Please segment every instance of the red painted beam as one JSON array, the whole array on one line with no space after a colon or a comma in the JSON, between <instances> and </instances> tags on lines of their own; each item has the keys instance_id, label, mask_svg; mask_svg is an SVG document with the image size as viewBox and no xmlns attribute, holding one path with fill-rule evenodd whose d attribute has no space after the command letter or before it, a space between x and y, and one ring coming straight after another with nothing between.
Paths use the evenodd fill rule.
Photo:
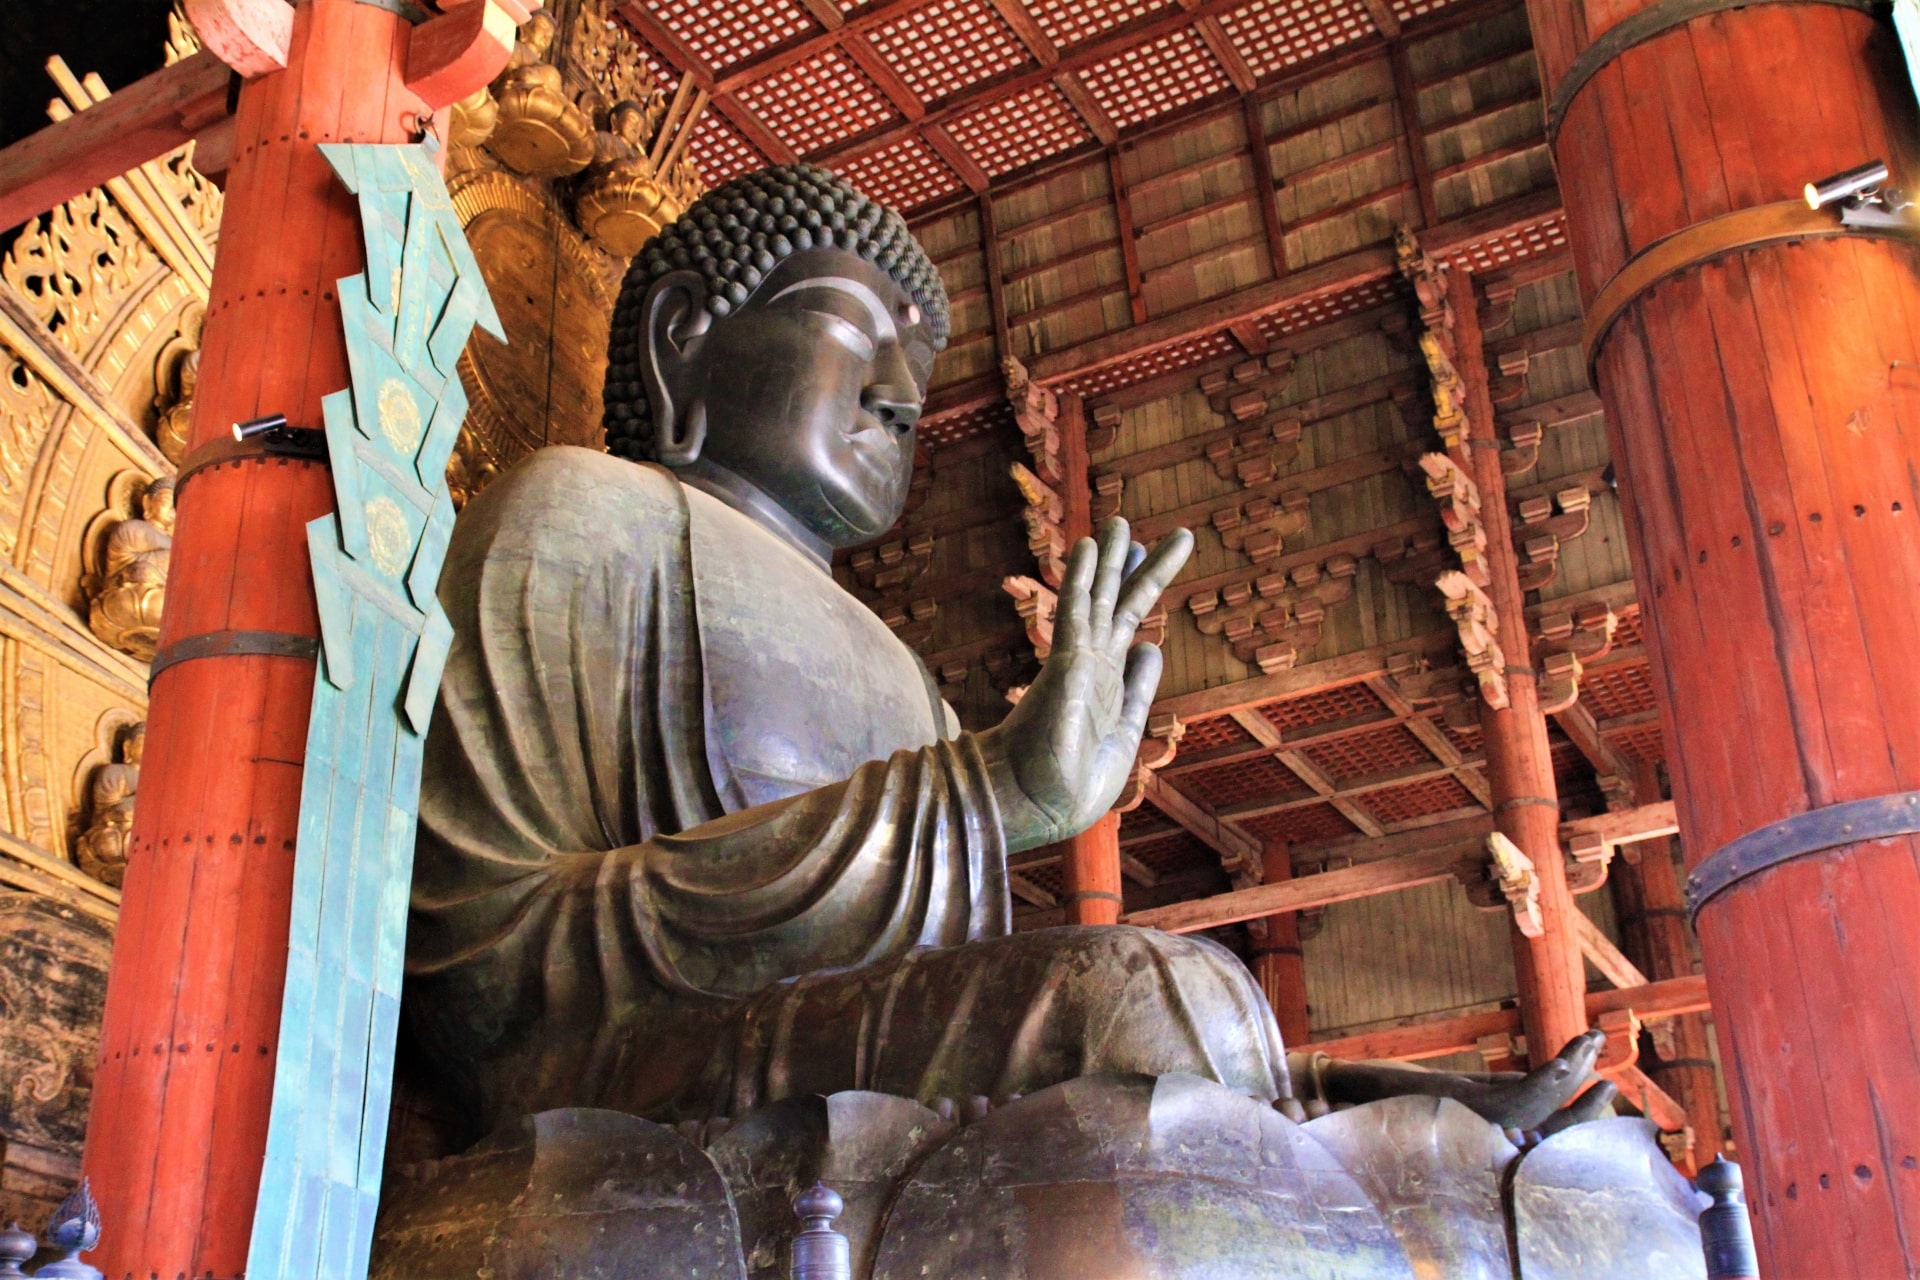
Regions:
<instances>
[{"instance_id":1,"label":"red painted beam","mask_svg":"<svg viewBox=\"0 0 1920 1280\"><path fill-rule=\"evenodd\" d=\"M12 228L191 140L197 132L225 117L233 73L210 52L204 50L133 83L97 105L36 132L0 152L0 229Z\"/></svg>"}]
</instances>

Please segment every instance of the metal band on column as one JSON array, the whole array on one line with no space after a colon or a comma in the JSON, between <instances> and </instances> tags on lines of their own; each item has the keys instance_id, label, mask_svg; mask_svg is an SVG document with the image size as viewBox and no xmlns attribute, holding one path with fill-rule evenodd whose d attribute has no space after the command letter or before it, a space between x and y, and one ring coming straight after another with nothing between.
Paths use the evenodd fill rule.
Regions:
<instances>
[{"instance_id":1,"label":"metal band on column","mask_svg":"<svg viewBox=\"0 0 1920 1280\"><path fill-rule=\"evenodd\" d=\"M1881 0L1663 0L1606 29L1575 61L1552 93L1547 112L1547 136L1550 146L1555 143L1562 122L1574 99L1599 71L1626 52L1695 19L1722 12L1776 4L1821 4L1852 9L1876 15L1885 8Z\"/></svg>"},{"instance_id":2,"label":"metal band on column","mask_svg":"<svg viewBox=\"0 0 1920 1280\"><path fill-rule=\"evenodd\" d=\"M1722 847L1699 864L1687 879L1686 894L1690 919L1696 920L1703 907L1719 894L1750 877L1787 862L1853 844L1920 834L1920 791L1907 791L1833 805L1809 811L1753 831Z\"/></svg>"}]
</instances>

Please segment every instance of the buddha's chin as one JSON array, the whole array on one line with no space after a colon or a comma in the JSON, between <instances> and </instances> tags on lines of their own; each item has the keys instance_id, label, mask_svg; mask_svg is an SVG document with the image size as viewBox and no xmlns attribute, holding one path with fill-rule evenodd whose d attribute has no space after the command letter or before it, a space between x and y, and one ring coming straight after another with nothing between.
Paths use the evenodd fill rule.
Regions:
<instances>
[{"instance_id":1,"label":"buddha's chin","mask_svg":"<svg viewBox=\"0 0 1920 1280\"><path fill-rule=\"evenodd\" d=\"M837 502L834 495L823 490L820 494L821 502L846 532L842 536L828 539L837 545L853 546L881 536L898 521L904 506L904 493L890 495L890 500L876 501L864 494L857 502L846 494Z\"/></svg>"}]
</instances>

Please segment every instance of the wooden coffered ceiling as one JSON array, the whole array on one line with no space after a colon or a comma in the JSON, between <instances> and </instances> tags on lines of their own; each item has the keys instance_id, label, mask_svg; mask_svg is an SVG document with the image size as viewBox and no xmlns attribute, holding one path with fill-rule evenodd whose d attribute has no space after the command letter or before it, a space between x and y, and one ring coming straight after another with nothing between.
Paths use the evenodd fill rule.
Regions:
<instances>
[{"instance_id":1,"label":"wooden coffered ceiling","mask_svg":"<svg viewBox=\"0 0 1920 1280\"><path fill-rule=\"evenodd\" d=\"M909 213L1162 125L1171 117L1230 100L1306 68L1398 39L1403 24L1467 4L1459 0L867 0L627 0L619 12L651 50L668 83L688 72L713 101L690 146L710 185L762 164L804 160L832 166L881 199Z\"/></svg>"}]
</instances>

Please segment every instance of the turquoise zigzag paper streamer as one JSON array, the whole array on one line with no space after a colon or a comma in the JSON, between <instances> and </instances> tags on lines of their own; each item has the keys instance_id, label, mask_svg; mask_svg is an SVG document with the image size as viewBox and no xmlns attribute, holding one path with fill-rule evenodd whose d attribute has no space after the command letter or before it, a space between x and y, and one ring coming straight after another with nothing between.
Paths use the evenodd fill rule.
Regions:
<instances>
[{"instance_id":1,"label":"turquoise zigzag paper streamer","mask_svg":"<svg viewBox=\"0 0 1920 1280\"><path fill-rule=\"evenodd\" d=\"M454 366L475 324L505 342L505 335L431 154L424 146L332 144L320 148L360 204L368 266L364 274L338 281L352 385L322 401L338 512L307 525L322 634L322 664L315 684L299 818L289 958L267 1149L246 1274L276 1280L365 1277L381 1178L393 1067L424 737L452 632L434 595L454 519L444 471L468 403Z\"/></svg>"}]
</instances>

